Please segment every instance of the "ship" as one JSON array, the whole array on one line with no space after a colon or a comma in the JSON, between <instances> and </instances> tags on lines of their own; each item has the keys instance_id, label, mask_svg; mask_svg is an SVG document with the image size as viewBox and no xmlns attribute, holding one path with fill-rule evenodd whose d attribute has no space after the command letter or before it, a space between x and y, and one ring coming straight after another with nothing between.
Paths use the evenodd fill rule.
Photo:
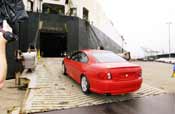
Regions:
<instances>
[{"instance_id":1,"label":"ship","mask_svg":"<svg viewBox=\"0 0 175 114\"><path fill-rule=\"evenodd\" d=\"M11 43L7 45L7 54L8 70L8 74L7 78L14 78L16 72L22 71L23 67L21 63L16 58L16 54L13 54L19 50L25 53L31 45L37 49L42 57L64 57L65 53L69 53L73 52L77 50L86 49L97 49L101 47L107 50L110 50L116 53L120 53L123 52L122 43L122 36L118 33L111 20L107 17L102 8L100 4L100 1L96 0L37 0L23 0L24 4L29 16L27 20L22 23L19 23L18 27L18 31L19 40L15 42Z\"/></svg>"}]
</instances>

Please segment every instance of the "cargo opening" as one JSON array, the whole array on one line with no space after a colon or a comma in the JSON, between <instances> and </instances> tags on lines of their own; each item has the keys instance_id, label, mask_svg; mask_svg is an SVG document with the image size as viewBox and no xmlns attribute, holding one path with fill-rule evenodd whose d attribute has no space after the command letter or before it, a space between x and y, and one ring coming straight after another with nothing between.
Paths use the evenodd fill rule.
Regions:
<instances>
[{"instance_id":1,"label":"cargo opening","mask_svg":"<svg viewBox=\"0 0 175 114\"><path fill-rule=\"evenodd\" d=\"M65 52L67 51L67 35L64 33L53 33L41 32L40 35L40 52L42 57L63 57Z\"/></svg>"},{"instance_id":2,"label":"cargo opening","mask_svg":"<svg viewBox=\"0 0 175 114\"><path fill-rule=\"evenodd\" d=\"M51 4L45 3L43 5L43 13L50 14L55 14L64 15L65 11L65 9L64 5Z\"/></svg>"}]
</instances>

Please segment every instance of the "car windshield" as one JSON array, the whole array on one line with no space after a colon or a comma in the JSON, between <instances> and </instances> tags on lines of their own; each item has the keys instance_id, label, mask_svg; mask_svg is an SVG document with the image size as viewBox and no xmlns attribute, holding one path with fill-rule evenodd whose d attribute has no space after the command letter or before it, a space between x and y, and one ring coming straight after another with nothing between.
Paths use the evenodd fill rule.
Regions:
<instances>
[{"instance_id":1,"label":"car windshield","mask_svg":"<svg viewBox=\"0 0 175 114\"><path fill-rule=\"evenodd\" d=\"M95 58L97 62L104 63L110 62L108 63L115 62L126 62L126 60L112 52L108 51L110 52L107 51L105 52L93 52L92 54Z\"/></svg>"}]
</instances>

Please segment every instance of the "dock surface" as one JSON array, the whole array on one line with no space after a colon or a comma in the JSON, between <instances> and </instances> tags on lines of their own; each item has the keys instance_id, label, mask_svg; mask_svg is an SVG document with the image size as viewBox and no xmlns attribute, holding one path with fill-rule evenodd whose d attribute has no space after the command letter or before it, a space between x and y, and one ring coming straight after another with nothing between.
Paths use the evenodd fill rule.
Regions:
<instances>
[{"instance_id":1,"label":"dock surface","mask_svg":"<svg viewBox=\"0 0 175 114\"><path fill-rule=\"evenodd\" d=\"M0 114L7 114L8 109L9 110L13 110L16 107L21 107L25 94L25 90L19 90L15 85L15 80L13 79L11 80L7 80L5 83L5 87L4 85L3 89L0 89Z\"/></svg>"}]
</instances>

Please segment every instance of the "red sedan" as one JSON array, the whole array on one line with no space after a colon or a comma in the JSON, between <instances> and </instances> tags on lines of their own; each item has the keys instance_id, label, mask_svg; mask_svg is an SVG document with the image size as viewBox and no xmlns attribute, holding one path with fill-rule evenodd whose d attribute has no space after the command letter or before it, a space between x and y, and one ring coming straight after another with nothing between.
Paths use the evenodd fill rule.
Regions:
<instances>
[{"instance_id":1,"label":"red sedan","mask_svg":"<svg viewBox=\"0 0 175 114\"><path fill-rule=\"evenodd\" d=\"M63 73L68 75L69 76L81 85L81 87L82 91L86 94L90 92L90 91L93 92L101 94L112 94L112 95L128 93L133 92L137 90L141 87L142 81L142 71L141 67L128 62L119 56L114 53L110 51L100 50L82 50L74 53L69 57L64 58L63 63Z\"/></svg>"}]
</instances>

